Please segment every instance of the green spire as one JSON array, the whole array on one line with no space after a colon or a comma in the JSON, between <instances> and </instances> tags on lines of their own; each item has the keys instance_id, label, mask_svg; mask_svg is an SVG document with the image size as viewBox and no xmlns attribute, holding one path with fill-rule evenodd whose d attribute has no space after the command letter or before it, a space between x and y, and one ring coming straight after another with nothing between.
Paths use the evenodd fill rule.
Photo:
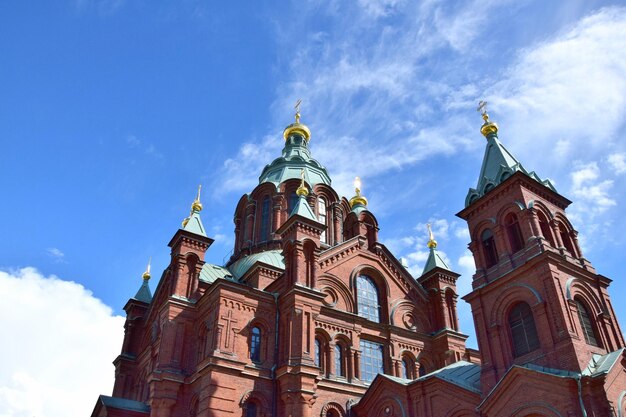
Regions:
<instances>
[{"instance_id":1,"label":"green spire","mask_svg":"<svg viewBox=\"0 0 626 417\"><path fill-rule=\"evenodd\" d=\"M430 224L427 224L427 228L429 233L429 240L427 244L430 251L426 264L423 271L422 276L433 269L438 267L447 270L451 270L436 249L438 244L434 238Z\"/></svg>"},{"instance_id":2,"label":"green spire","mask_svg":"<svg viewBox=\"0 0 626 417\"><path fill-rule=\"evenodd\" d=\"M190 215L182 221L182 229L189 232L205 237L207 237L206 232L201 220L200 213L203 208L200 199L201 185L199 185L197 196L193 203L192 203Z\"/></svg>"},{"instance_id":3,"label":"green spire","mask_svg":"<svg viewBox=\"0 0 626 417\"><path fill-rule=\"evenodd\" d=\"M149 287L148 282L151 276L150 273L151 263L151 259L150 259L147 266L146 271L142 275L143 282L136 294L133 298L136 300L150 304L152 297L151 291Z\"/></svg>"},{"instance_id":4,"label":"green spire","mask_svg":"<svg viewBox=\"0 0 626 417\"><path fill-rule=\"evenodd\" d=\"M554 191L556 191L552 183L548 180L541 180L536 173L527 171L522 165L502 143L498 140L498 128L497 124L489 120L489 116L486 111L487 102L481 101L477 110L481 111L484 122L481 128L481 133L487 138L487 144L479 177L476 189L470 189L466 198L466 207L479 198L500 184L513 174L519 171L541 183Z\"/></svg>"}]
</instances>

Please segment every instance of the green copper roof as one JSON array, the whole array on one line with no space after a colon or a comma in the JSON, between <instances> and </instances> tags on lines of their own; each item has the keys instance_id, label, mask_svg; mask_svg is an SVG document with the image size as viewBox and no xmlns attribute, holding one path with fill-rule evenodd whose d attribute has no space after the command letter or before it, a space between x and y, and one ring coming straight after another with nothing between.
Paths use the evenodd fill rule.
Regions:
<instances>
[{"instance_id":1,"label":"green copper roof","mask_svg":"<svg viewBox=\"0 0 626 417\"><path fill-rule=\"evenodd\" d=\"M474 201L481 197L501 183L517 171L521 172L540 183L555 191L557 191L549 180L541 180L536 173L527 171L522 165L504 146L499 140L495 132L487 136L487 144L479 177L476 189L470 189L466 198L465 206L467 207Z\"/></svg>"},{"instance_id":2,"label":"green copper roof","mask_svg":"<svg viewBox=\"0 0 626 417\"><path fill-rule=\"evenodd\" d=\"M228 269L236 279L239 279L246 274L251 267L258 262L266 264L284 270L285 266L284 259L281 253L281 250L271 250L267 251L256 253L239 259L231 265Z\"/></svg>"},{"instance_id":3,"label":"green copper roof","mask_svg":"<svg viewBox=\"0 0 626 417\"><path fill-rule=\"evenodd\" d=\"M199 211L193 210L190 215L188 219L186 224L184 225L182 229L189 232L205 237L207 237L205 229L201 220Z\"/></svg>"},{"instance_id":4,"label":"green copper roof","mask_svg":"<svg viewBox=\"0 0 626 417\"><path fill-rule=\"evenodd\" d=\"M145 403L133 400L122 398L100 395L99 400L103 405L107 407L114 408L122 410L133 411L145 413L150 413L150 407L145 404Z\"/></svg>"},{"instance_id":5,"label":"green copper roof","mask_svg":"<svg viewBox=\"0 0 626 417\"><path fill-rule=\"evenodd\" d=\"M150 304L152 297L151 291L148 285L148 280L144 279L142 284L140 288L136 294L133 298L136 300Z\"/></svg>"},{"instance_id":6,"label":"green copper roof","mask_svg":"<svg viewBox=\"0 0 626 417\"><path fill-rule=\"evenodd\" d=\"M423 275L437 267L442 268L446 270L450 270L450 269L442 257L435 248L430 248L430 253L423 271L422 275Z\"/></svg>"},{"instance_id":7,"label":"green copper roof","mask_svg":"<svg viewBox=\"0 0 626 417\"><path fill-rule=\"evenodd\" d=\"M356 204L352 207L351 211L355 213L358 217L360 213L367 210L367 208L365 205L361 204Z\"/></svg>"},{"instance_id":8,"label":"green copper roof","mask_svg":"<svg viewBox=\"0 0 626 417\"><path fill-rule=\"evenodd\" d=\"M299 215L310 220L319 221L313 212L305 197L300 195L297 202L291 212L289 218L295 215Z\"/></svg>"},{"instance_id":9,"label":"green copper roof","mask_svg":"<svg viewBox=\"0 0 626 417\"><path fill-rule=\"evenodd\" d=\"M220 266L215 265L207 263L205 263L202 268L200 274L200 280L209 283L213 283L216 279L221 278L233 280L233 277L229 270Z\"/></svg>"},{"instance_id":10,"label":"green copper roof","mask_svg":"<svg viewBox=\"0 0 626 417\"><path fill-rule=\"evenodd\" d=\"M300 178L302 168L305 172L305 181L311 186L322 183L322 184L331 185L331 180L325 168L316 160L312 158L307 142L302 136L296 134L289 136L282 151L282 155L264 168L259 178L259 184L267 182L273 183L277 185L289 179Z\"/></svg>"},{"instance_id":11,"label":"green copper roof","mask_svg":"<svg viewBox=\"0 0 626 417\"><path fill-rule=\"evenodd\" d=\"M593 354L591 359L587 367L582 371L582 375L590 376L594 376L602 374L608 373L614 365L623 355L626 348L622 348L604 355Z\"/></svg>"},{"instance_id":12,"label":"green copper roof","mask_svg":"<svg viewBox=\"0 0 626 417\"><path fill-rule=\"evenodd\" d=\"M434 377L454 384L471 391L480 393L480 374L481 366L462 360L432 372L417 379L422 380Z\"/></svg>"}]
</instances>

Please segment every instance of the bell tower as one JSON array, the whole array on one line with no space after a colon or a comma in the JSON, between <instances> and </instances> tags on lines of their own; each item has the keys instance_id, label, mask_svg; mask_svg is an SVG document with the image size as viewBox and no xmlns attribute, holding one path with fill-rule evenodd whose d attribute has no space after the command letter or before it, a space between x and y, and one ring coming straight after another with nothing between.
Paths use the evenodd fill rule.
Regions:
<instances>
[{"instance_id":1,"label":"bell tower","mask_svg":"<svg viewBox=\"0 0 626 417\"><path fill-rule=\"evenodd\" d=\"M484 103L479 106L484 122L481 129L487 143L477 187L469 190L463 210L456 215L467 221L471 238L469 246L475 260L476 272L473 277L473 291L463 298L471 304L482 362L481 387L484 394L488 393L512 365L532 364L555 369L580 372L587 366L593 354L606 354L624 346L624 340L615 316L608 293L609 278L599 275L583 255L577 240L577 234L565 211L571 201L559 194L549 180L542 180L535 172L527 171L499 140L497 124L489 120Z\"/></svg>"}]
</instances>

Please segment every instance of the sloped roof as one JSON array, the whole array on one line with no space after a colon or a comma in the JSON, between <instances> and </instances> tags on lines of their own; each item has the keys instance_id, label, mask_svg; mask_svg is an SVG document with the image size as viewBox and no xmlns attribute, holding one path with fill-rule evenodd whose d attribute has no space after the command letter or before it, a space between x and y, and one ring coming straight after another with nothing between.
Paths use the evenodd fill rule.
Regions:
<instances>
[{"instance_id":1,"label":"sloped roof","mask_svg":"<svg viewBox=\"0 0 626 417\"><path fill-rule=\"evenodd\" d=\"M313 212L310 206L304 197L300 196L297 202L291 212L289 218L295 215L299 215L303 217L317 222L319 221Z\"/></svg>"},{"instance_id":2,"label":"sloped roof","mask_svg":"<svg viewBox=\"0 0 626 417\"><path fill-rule=\"evenodd\" d=\"M284 259L281 253L281 250L270 250L249 255L241 258L228 267L228 269L234 278L238 280L247 273L247 272L255 263L260 262L284 270L285 266Z\"/></svg>"},{"instance_id":3,"label":"sloped roof","mask_svg":"<svg viewBox=\"0 0 626 417\"><path fill-rule=\"evenodd\" d=\"M422 274L423 275L437 267L447 270L450 270L449 266L446 263L442 257L435 248L430 248L430 252Z\"/></svg>"},{"instance_id":4,"label":"sloped roof","mask_svg":"<svg viewBox=\"0 0 626 417\"><path fill-rule=\"evenodd\" d=\"M482 366L465 361L459 361L425 375L417 379L417 381L435 377L454 384L466 389L477 393L481 393L480 384L480 370Z\"/></svg>"},{"instance_id":5,"label":"sloped roof","mask_svg":"<svg viewBox=\"0 0 626 417\"><path fill-rule=\"evenodd\" d=\"M201 220L199 211L193 210L185 225L184 225L182 229L189 232L200 235L200 236L207 237L206 232Z\"/></svg>"},{"instance_id":6,"label":"sloped roof","mask_svg":"<svg viewBox=\"0 0 626 417\"><path fill-rule=\"evenodd\" d=\"M522 165L502 143L498 139L497 134L492 134L487 137L487 144L476 189L471 188L468 192L465 203L466 207L476 200L484 195L493 188L501 183L516 172L521 172L545 186L556 192L557 191L549 179L543 180L534 172L527 171Z\"/></svg>"},{"instance_id":7,"label":"sloped roof","mask_svg":"<svg viewBox=\"0 0 626 417\"><path fill-rule=\"evenodd\" d=\"M104 406L123 410L141 412L150 413L150 407L142 402L122 398L100 395L99 400Z\"/></svg>"},{"instance_id":8,"label":"sloped roof","mask_svg":"<svg viewBox=\"0 0 626 417\"><path fill-rule=\"evenodd\" d=\"M618 350L604 355L594 354L586 368L582 372L583 375L588 376L596 376L601 374L608 373L614 365L622 356L626 348L623 348Z\"/></svg>"},{"instance_id":9,"label":"sloped roof","mask_svg":"<svg viewBox=\"0 0 626 417\"><path fill-rule=\"evenodd\" d=\"M233 277L229 270L223 267L216 265L205 263L202 268L200 275L200 280L209 283L213 283L217 278L233 279Z\"/></svg>"},{"instance_id":10,"label":"sloped roof","mask_svg":"<svg viewBox=\"0 0 626 417\"><path fill-rule=\"evenodd\" d=\"M144 302L149 304L152 300L152 296L151 291L148 285L148 281L147 280L143 280L143 282L136 295L132 298L139 301Z\"/></svg>"}]
</instances>

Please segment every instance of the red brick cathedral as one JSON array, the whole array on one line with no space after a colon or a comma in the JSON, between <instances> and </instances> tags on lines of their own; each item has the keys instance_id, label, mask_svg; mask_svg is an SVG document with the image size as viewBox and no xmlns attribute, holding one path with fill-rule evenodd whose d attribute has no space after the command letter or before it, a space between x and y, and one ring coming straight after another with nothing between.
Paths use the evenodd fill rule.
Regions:
<instances>
[{"instance_id":1,"label":"red brick cathedral","mask_svg":"<svg viewBox=\"0 0 626 417\"><path fill-rule=\"evenodd\" d=\"M471 306L480 351L467 348L458 327L456 274L447 266L431 233L428 245L430 252L423 274L414 277L378 238L379 225L359 188L350 200L335 193L325 167L312 157L309 147L310 132L296 113L296 122L285 128L283 153L262 170L257 188L242 196L234 212L235 240L233 255L223 267L204 262L212 241L202 224L200 196L192 203L191 212L170 241L171 259L152 295L148 285L149 269L137 294L124 307L127 314L122 352L115 360L115 382L112 396L100 396L91 416L182 417L410 417L524 417L626 417L626 345L608 294L610 279L598 274L581 252L575 230L564 211L571 202L557 192L550 182L525 169L497 138L498 128L484 112L481 131L488 141L477 186L471 189L458 216L468 222L476 268L472 292L463 297Z\"/></svg>"}]
</instances>

